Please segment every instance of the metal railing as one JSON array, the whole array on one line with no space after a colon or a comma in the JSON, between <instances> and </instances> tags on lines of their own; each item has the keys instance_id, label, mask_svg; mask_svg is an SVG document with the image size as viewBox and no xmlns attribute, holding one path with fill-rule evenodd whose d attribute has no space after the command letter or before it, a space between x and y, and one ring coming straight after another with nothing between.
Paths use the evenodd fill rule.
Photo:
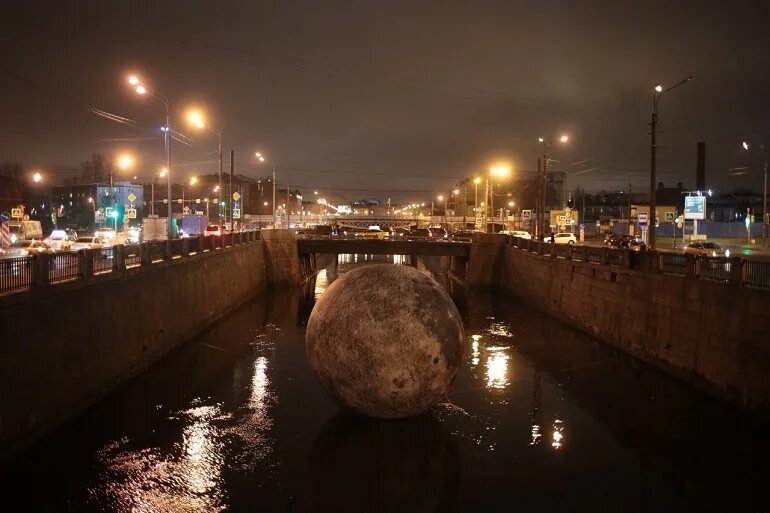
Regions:
<instances>
[{"instance_id":1,"label":"metal railing","mask_svg":"<svg viewBox=\"0 0 770 513\"><path fill-rule=\"evenodd\" d=\"M687 275L687 265L685 254L669 253L659 253L659 270L664 273L680 275Z\"/></svg>"},{"instance_id":2,"label":"metal railing","mask_svg":"<svg viewBox=\"0 0 770 513\"><path fill-rule=\"evenodd\" d=\"M81 272L80 265L80 258L77 252L62 252L52 254L49 263L49 282L53 283L75 279L79 277Z\"/></svg>"},{"instance_id":3,"label":"metal railing","mask_svg":"<svg viewBox=\"0 0 770 513\"><path fill-rule=\"evenodd\" d=\"M201 253L226 246L235 246L261 240L260 232L253 232L232 233L227 237L192 237L184 240L157 241L72 252L43 253L25 257L0 259L0 294L19 292L30 289L76 280L90 279L94 275L109 274L113 272L147 265L166 260L168 254L184 259L191 253Z\"/></svg>"},{"instance_id":4,"label":"metal railing","mask_svg":"<svg viewBox=\"0 0 770 513\"><path fill-rule=\"evenodd\" d=\"M770 261L762 260L742 260L742 282L747 285L764 288L770 288Z\"/></svg>"},{"instance_id":5,"label":"metal railing","mask_svg":"<svg viewBox=\"0 0 770 513\"><path fill-rule=\"evenodd\" d=\"M740 266L740 261L734 262L730 258L718 257L699 256L695 262L695 276L698 278L729 282L730 280L731 270L733 265Z\"/></svg>"},{"instance_id":6,"label":"metal railing","mask_svg":"<svg viewBox=\"0 0 770 513\"><path fill-rule=\"evenodd\" d=\"M0 294L8 292L28 289L33 285L34 281L33 257L29 257L7 258L0 260Z\"/></svg>"},{"instance_id":7,"label":"metal railing","mask_svg":"<svg viewBox=\"0 0 770 513\"><path fill-rule=\"evenodd\" d=\"M114 247L109 247L107 248L91 250L92 265L93 273L95 274L99 274L113 271L115 252Z\"/></svg>"},{"instance_id":8,"label":"metal railing","mask_svg":"<svg viewBox=\"0 0 770 513\"><path fill-rule=\"evenodd\" d=\"M512 237L509 245L523 251L540 254L546 257L572 259L598 265L606 265L661 273L766 289L770 289L770 259L764 259L736 257L715 257L695 255L665 251L649 251L639 252L609 247L553 245L532 240Z\"/></svg>"}]
</instances>

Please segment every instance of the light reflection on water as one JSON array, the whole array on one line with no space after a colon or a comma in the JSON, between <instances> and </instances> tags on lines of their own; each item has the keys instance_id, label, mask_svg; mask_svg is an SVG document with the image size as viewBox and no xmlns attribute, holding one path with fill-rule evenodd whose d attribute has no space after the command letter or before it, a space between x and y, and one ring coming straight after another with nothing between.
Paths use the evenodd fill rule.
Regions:
<instances>
[{"instance_id":1,"label":"light reflection on water","mask_svg":"<svg viewBox=\"0 0 770 513\"><path fill-rule=\"evenodd\" d=\"M14 465L5 486L49 486L57 492L30 496L48 507L28 507L33 510L173 512L234 511L322 511L325 503L337 511L366 511L361 505L390 504L380 511L406 511L397 494L404 492L426 511L504 511L523 497L538 510L623 510L627 497L643 497L650 511L691 510L694 502L713 506L750 493L766 473L770 452L759 435L734 420L735 414L584 338L513 301L483 294L468 296L468 310L460 309L468 335L464 363L448 401L435 409L429 418L399 425L335 420L336 406L321 392L304 358L304 327L299 299L316 300L339 275L358 265L387 261L414 266L425 273L431 266L405 258L341 254L336 266L323 269L303 294L277 289L167 359L167 367L137 377L133 391L108 397L100 408L48 443L44 452ZM144 412L136 422L125 410ZM534 468L539 479L529 479ZM727 440L722 433L737 433Z\"/></svg>"}]
</instances>

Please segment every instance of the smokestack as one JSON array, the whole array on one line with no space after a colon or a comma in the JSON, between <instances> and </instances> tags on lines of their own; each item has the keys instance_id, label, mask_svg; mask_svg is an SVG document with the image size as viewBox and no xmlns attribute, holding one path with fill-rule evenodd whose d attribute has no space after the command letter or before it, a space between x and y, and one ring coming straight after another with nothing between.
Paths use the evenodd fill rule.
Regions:
<instances>
[{"instance_id":1,"label":"smokestack","mask_svg":"<svg viewBox=\"0 0 770 513\"><path fill-rule=\"evenodd\" d=\"M705 158L705 142L697 142L697 159L696 182L696 189L701 191L706 190Z\"/></svg>"}]
</instances>

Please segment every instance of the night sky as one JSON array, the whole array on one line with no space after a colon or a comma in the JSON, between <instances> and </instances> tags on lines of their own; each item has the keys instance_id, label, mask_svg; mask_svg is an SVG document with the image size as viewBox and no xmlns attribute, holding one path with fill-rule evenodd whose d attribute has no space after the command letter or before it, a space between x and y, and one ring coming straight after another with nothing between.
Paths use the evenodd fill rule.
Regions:
<instances>
[{"instance_id":1,"label":"night sky","mask_svg":"<svg viewBox=\"0 0 770 513\"><path fill-rule=\"evenodd\" d=\"M493 160L508 159L519 176L533 173L540 150L536 137L570 133L573 142L552 152L556 168L573 173L568 186L613 190L631 183L637 191L649 188L649 124L654 84L672 84L692 73L696 78L661 100L659 178L694 187L696 141L707 141L707 185L727 192L739 187L761 188L761 155L751 156L739 148L740 139L770 143L770 7L768 2L651 2L315 1L63 1L5 1L0 8L0 160L45 169L59 179L73 175L80 162L96 151L112 155L125 148L140 154L142 177L162 163L162 105L133 94L124 79L133 70L173 101L172 123L195 141L192 146L172 145L175 177L214 172L216 138L185 127L182 112L191 104L205 108L213 124L222 129L225 150L235 149L237 171L255 177L269 172L255 165L253 151L260 150L277 161L280 182L308 190L318 189L339 200L372 197L419 200L447 190L458 179L486 169ZM91 107L136 120L140 126L121 125L88 112Z\"/></svg>"}]
</instances>

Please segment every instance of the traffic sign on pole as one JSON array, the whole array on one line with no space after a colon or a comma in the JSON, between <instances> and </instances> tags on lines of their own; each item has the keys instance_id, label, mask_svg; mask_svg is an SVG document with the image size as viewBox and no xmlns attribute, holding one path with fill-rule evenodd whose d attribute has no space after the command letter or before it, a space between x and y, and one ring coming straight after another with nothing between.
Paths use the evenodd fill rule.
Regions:
<instances>
[{"instance_id":1,"label":"traffic sign on pole","mask_svg":"<svg viewBox=\"0 0 770 513\"><path fill-rule=\"evenodd\" d=\"M11 217L15 219L21 219L23 216L23 210L20 208L12 208L11 211Z\"/></svg>"},{"instance_id":2,"label":"traffic sign on pole","mask_svg":"<svg viewBox=\"0 0 770 513\"><path fill-rule=\"evenodd\" d=\"M137 197L132 193L130 193L127 197L129 201L129 202L133 204Z\"/></svg>"},{"instance_id":3,"label":"traffic sign on pole","mask_svg":"<svg viewBox=\"0 0 770 513\"><path fill-rule=\"evenodd\" d=\"M7 222L9 221L11 217L9 213L6 211L1 213L0 214L0 222Z\"/></svg>"},{"instance_id":4,"label":"traffic sign on pole","mask_svg":"<svg viewBox=\"0 0 770 513\"><path fill-rule=\"evenodd\" d=\"M646 225L648 221L648 213L646 212L639 212L638 215L638 223L641 225Z\"/></svg>"},{"instance_id":5,"label":"traffic sign on pole","mask_svg":"<svg viewBox=\"0 0 770 513\"><path fill-rule=\"evenodd\" d=\"M241 196L237 191L232 194L233 201L240 201L238 200L242 197Z\"/></svg>"}]
</instances>

